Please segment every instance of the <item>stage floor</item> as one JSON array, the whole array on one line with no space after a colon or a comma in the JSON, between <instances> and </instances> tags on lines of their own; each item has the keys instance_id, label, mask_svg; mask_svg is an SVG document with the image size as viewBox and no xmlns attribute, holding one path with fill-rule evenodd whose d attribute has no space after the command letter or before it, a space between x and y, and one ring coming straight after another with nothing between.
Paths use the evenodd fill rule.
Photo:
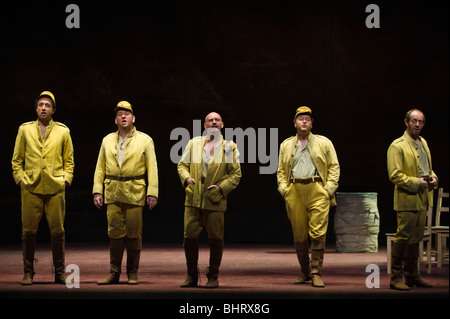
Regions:
<instances>
[{"instance_id":1,"label":"stage floor","mask_svg":"<svg viewBox=\"0 0 450 319\"><path fill-rule=\"evenodd\" d=\"M207 299L251 299L255 300L286 299L321 299L325 298L342 299L364 299L373 298L382 299L449 298L449 272L448 263L438 269L434 261L431 273L427 274L423 265L421 275L424 280L434 285L433 288L414 288L406 292L395 291L389 288L389 276L386 272L386 250L382 246L377 253L339 253L332 247L328 247L325 254L322 278L326 285L326 288L315 288L308 284L297 285L293 283L299 274L299 267L293 245L247 244L226 244L219 279L219 289L206 289L202 287L207 281L204 271L208 265L209 251L206 245L201 245L200 251L199 266L202 273L200 287L194 288L179 288L186 276L184 253L181 245L144 243L140 264L138 285L130 285L126 284L125 255L120 285L98 286L95 281L102 279L109 272L109 250L108 243L66 243L66 266L73 264L78 265L80 272L80 288L69 288L64 285L53 283L50 245L41 243L37 245L34 282L33 286L20 286L23 273L21 245L0 245L0 298L4 299L15 298L47 299L56 298L77 298L172 299L184 300ZM373 269L380 269L380 288L367 288L366 281L368 276L374 276ZM365 271L369 264L372 270Z\"/></svg>"}]
</instances>

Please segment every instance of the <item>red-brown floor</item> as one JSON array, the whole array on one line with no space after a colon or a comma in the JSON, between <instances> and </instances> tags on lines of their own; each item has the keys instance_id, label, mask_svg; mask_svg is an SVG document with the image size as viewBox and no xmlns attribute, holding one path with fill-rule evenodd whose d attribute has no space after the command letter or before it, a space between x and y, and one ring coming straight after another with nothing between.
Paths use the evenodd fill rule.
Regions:
<instances>
[{"instance_id":1,"label":"red-brown floor","mask_svg":"<svg viewBox=\"0 0 450 319\"><path fill-rule=\"evenodd\" d=\"M51 251L48 244L38 244L36 253L37 263L35 267L36 273L33 286L21 286L20 281L23 275L22 256L20 245L0 246L0 298L90 298L211 299L316 299L331 298L335 299L350 298L404 299L427 298L449 298L449 273L448 262L440 269L433 263L431 274L426 273L426 268L422 267L422 278L428 282L434 284L433 288L414 288L406 292L395 291L389 288L389 276L386 272L386 249L380 248L378 253L337 253L333 246L326 249L322 278L326 285L326 288L316 288L308 284L299 285L293 284L299 272L299 268L293 246L264 244L258 245L243 245L230 244L225 246L219 281L219 288L211 290L202 287L194 288L179 288L186 276L184 252L180 245L164 244L144 244L139 271L139 285L127 285L126 280L126 271L124 265L120 285L100 286L95 283L109 272L109 249L107 243L72 244L68 243L66 249L66 265L76 264L80 271L80 287L70 289L64 285L53 284L51 261ZM366 272L367 265L374 265L371 269L380 268L380 288L368 288L365 283L368 276L374 276L373 270ZM206 246L201 246L199 264L201 272L208 266L209 250ZM204 285L207 279L202 274L200 287Z\"/></svg>"}]
</instances>

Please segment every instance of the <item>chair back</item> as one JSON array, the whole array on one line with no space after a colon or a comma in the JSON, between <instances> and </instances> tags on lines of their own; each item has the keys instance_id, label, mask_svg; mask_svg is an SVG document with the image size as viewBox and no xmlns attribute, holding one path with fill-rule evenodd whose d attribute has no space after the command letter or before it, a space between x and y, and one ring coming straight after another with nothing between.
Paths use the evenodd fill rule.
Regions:
<instances>
[{"instance_id":1,"label":"chair back","mask_svg":"<svg viewBox=\"0 0 450 319\"><path fill-rule=\"evenodd\" d=\"M432 223L433 211L433 207L429 206L428 206L426 222L425 231L424 233L427 234L431 234L432 230Z\"/></svg>"},{"instance_id":2,"label":"chair back","mask_svg":"<svg viewBox=\"0 0 450 319\"><path fill-rule=\"evenodd\" d=\"M443 204L443 199L445 198L449 198L449 192L444 192L442 187L438 189L438 194L436 211L435 222L435 226L442 226L440 222L441 222L441 213L449 213L449 211L448 200L446 205Z\"/></svg>"}]
</instances>

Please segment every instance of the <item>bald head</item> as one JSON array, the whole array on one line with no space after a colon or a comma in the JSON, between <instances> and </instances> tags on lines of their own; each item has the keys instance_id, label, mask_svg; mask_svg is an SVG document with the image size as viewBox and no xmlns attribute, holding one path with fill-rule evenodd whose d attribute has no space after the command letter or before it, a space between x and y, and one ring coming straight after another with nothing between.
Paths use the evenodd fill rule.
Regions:
<instances>
[{"instance_id":1,"label":"bald head","mask_svg":"<svg viewBox=\"0 0 450 319\"><path fill-rule=\"evenodd\" d=\"M204 128L206 129L211 128L216 128L221 129L223 128L223 124L221 116L218 113L214 112L210 112L205 118Z\"/></svg>"}]
</instances>

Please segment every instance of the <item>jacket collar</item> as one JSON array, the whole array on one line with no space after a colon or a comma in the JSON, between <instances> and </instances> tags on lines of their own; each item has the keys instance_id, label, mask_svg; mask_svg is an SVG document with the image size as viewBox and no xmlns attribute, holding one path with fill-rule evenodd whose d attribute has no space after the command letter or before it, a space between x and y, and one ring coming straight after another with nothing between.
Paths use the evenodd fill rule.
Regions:
<instances>
[{"instance_id":1,"label":"jacket collar","mask_svg":"<svg viewBox=\"0 0 450 319\"><path fill-rule=\"evenodd\" d=\"M131 138L135 135L136 129L136 127L133 127L133 129L131 133L127 136L127 139ZM118 140L119 138L119 131L118 129L117 134Z\"/></svg>"},{"instance_id":2,"label":"jacket collar","mask_svg":"<svg viewBox=\"0 0 450 319\"><path fill-rule=\"evenodd\" d=\"M315 138L315 136L311 131L308 136L308 145L313 142L314 142ZM292 149L294 152L295 148L297 141L297 135L294 135L292 139Z\"/></svg>"},{"instance_id":3,"label":"jacket collar","mask_svg":"<svg viewBox=\"0 0 450 319\"><path fill-rule=\"evenodd\" d=\"M405 131L403 136L405 137L405 138L414 148L418 146L415 140L408 134L406 130ZM418 137L422 145L423 145L422 138L420 135L419 137Z\"/></svg>"},{"instance_id":4,"label":"jacket collar","mask_svg":"<svg viewBox=\"0 0 450 319\"><path fill-rule=\"evenodd\" d=\"M51 119L48 126L47 125L46 133L45 137L47 137L50 133L55 123L53 119ZM44 140L42 138L41 131L39 125L39 120L38 118L35 122L37 132L39 141L40 140Z\"/></svg>"},{"instance_id":5,"label":"jacket collar","mask_svg":"<svg viewBox=\"0 0 450 319\"><path fill-rule=\"evenodd\" d=\"M202 136L201 140L201 144L202 150L206 142L206 136ZM225 143L225 140L224 140L222 135L220 135L220 137L221 141L220 141L222 145Z\"/></svg>"},{"instance_id":6,"label":"jacket collar","mask_svg":"<svg viewBox=\"0 0 450 319\"><path fill-rule=\"evenodd\" d=\"M49 123L48 128L49 128L53 127L54 123L55 123L53 119L51 119ZM38 126L39 128L39 119L38 118L35 122L37 127Z\"/></svg>"}]
</instances>

